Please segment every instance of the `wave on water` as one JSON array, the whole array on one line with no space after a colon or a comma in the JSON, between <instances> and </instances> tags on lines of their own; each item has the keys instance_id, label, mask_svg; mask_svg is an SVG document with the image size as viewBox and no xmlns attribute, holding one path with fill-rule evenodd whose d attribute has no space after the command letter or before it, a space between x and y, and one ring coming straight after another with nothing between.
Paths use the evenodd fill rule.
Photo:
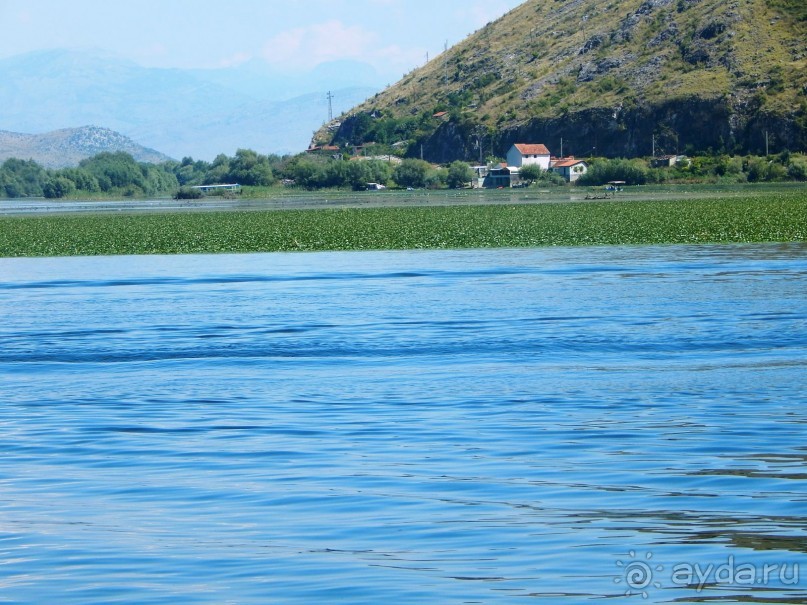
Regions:
<instances>
[{"instance_id":1,"label":"wave on water","mask_svg":"<svg viewBox=\"0 0 807 605\"><path fill-rule=\"evenodd\" d=\"M806 602L807 579L792 572L807 569L804 498L807 365L807 254L802 246L578 249L0 260L0 376L4 384L0 412L0 602L29 603L376 603L387 599L427 603L524 602L525 598L572 604L633 596L644 602ZM672 573L683 565L697 566L707 580L687 584ZM742 566L778 571L745 583L736 572ZM734 576L714 575L733 561Z\"/></svg>"}]
</instances>

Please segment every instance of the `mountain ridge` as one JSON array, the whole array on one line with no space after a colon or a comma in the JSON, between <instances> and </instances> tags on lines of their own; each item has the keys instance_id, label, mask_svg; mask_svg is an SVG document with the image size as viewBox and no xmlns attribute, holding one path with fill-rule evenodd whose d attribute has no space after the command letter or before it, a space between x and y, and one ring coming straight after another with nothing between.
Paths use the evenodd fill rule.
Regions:
<instances>
[{"instance_id":1,"label":"mountain ridge","mask_svg":"<svg viewBox=\"0 0 807 605\"><path fill-rule=\"evenodd\" d=\"M132 139L110 129L93 126L61 129L39 134L29 134L0 130L0 163L11 158L35 161L46 168L56 169L77 166L80 161L103 152L126 152L133 156L138 162L161 163L172 159L157 151L135 143Z\"/></svg>"},{"instance_id":2,"label":"mountain ridge","mask_svg":"<svg viewBox=\"0 0 807 605\"><path fill-rule=\"evenodd\" d=\"M209 161L220 153L232 155L239 148L252 148L261 153L289 153L306 149L312 134L328 117L327 90L334 91L333 110L341 112L361 102L381 88L369 85L373 80L372 68L363 70L360 63L336 63L319 67L317 71L285 77L259 62L234 68L204 70L145 67L107 52L56 49L29 53L0 60L0 80L7 84L0 88L0 129L15 132L46 132L83 124L94 124L113 130L177 158L188 156ZM345 72L354 73L353 78L343 79ZM338 89L339 82L352 83Z\"/></svg>"},{"instance_id":3,"label":"mountain ridge","mask_svg":"<svg viewBox=\"0 0 807 605\"><path fill-rule=\"evenodd\" d=\"M561 138L565 154L625 156L651 155L653 146L667 152L699 151L756 152L807 149L807 8L798 0L617 0L605 4L595 0L529 0L395 84L339 118L335 135L321 128L314 141L356 145L378 138L383 143L409 142L409 154L441 162L477 157L481 146L499 156L515 141L540 141L559 154Z\"/></svg>"}]
</instances>

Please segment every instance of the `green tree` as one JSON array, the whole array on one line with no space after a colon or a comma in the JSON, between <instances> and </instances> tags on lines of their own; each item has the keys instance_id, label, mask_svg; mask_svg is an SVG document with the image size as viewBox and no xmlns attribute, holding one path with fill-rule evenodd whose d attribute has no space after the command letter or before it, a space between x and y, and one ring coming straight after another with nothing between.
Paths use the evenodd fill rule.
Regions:
<instances>
[{"instance_id":1,"label":"green tree","mask_svg":"<svg viewBox=\"0 0 807 605\"><path fill-rule=\"evenodd\" d=\"M367 161L350 161L346 162L342 161L343 164L347 164L346 177L345 185L349 185L354 191L359 191L367 189L367 184L371 182L370 171Z\"/></svg>"},{"instance_id":2,"label":"green tree","mask_svg":"<svg viewBox=\"0 0 807 605\"><path fill-rule=\"evenodd\" d=\"M138 164L130 154L123 152L103 152L91 158L83 160L78 166L83 169L97 179L101 191L109 191L116 188L126 188L135 187L142 190L147 189L143 172Z\"/></svg>"},{"instance_id":3,"label":"green tree","mask_svg":"<svg viewBox=\"0 0 807 605\"><path fill-rule=\"evenodd\" d=\"M746 159L745 170L749 182L775 181L784 179L787 173L786 169L780 164L762 157L750 157Z\"/></svg>"},{"instance_id":4,"label":"green tree","mask_svg":"<svg viewBox=\"0 0 807 605\"><path fill-rule=\"evenodd\" d=\"M544 172L545 172L540 166L533 164L528 164L528 165L521 167L519 172L521 179L531 184L536 181L541 180Z\"/></svg>"},{"instance_id":5,"label":"green tree","mask_svg":"<svg viewBox=\"0 0 807 605\"><path fill-rule=\"evenodd\" d=\"M0 197L4 197L13 198L18 197L15 183L11 176L0 168Z\"/></svg>"},{"instance_id":6,"label":"green tree","mask_svg":"<svg viewBox=\"0 0 807 605\"><path fill-rule=\"evenodd\" d=\"M446 182L448 187L455 189L462 188L468 185L474 178L474 171L467 163L460 161L455 161L450 164L448 168L448 173Z\"/></svg>"},{"instance_id":7,"label":"green tree","mask_svg":"<svg viewBox=\"0 0 807 605\"><path fill-rule=\"evenodd\" d=\"M143 175L143 183L142 188L143 192L149 195L153 195L161 192L174 191L179 185L177 178L172 172L162 165L146 164L141 164L140 168Z\"/></svg>"},{"instance_id":8,"label":"green tree","mask_svg":"<svg viewBox=\"0 0 807 605\"><path fill-rule=\"evenodd\" d=\"M181 187L177 193L175 194L174 199L181 200L185 200L200 199L204 197L203 193L200 189L191 187Z\"/></svg>"},{"instance_id":9,"label":"green tree","mask_svg":"<svg viewBox=\"0 0 807 605\"><path fill-rule=\"evenodd\" d=\"M445 188L447 184L448 174L448 170L445 168L430 168L427 172L425 179L425 184L428 189L438 189Z\"/></svg>"},{"instance_id":10,"label":"green tree","mask_svg":"<svg viewBox=\"0 0 807 605\"><path fill-rule=\"evenodd\" d=\"M627 185L646 184L649 174L647 163L641 160L613 159L614 160L594 160L586 174L581 176L577 182L582 185L602 185L612 181L624 181Z\"/></svg>"},{"instance_id":11,"label":"green tree","mask_svg":"<svg viewBox=\"0 0 807 605\"><path fill-rule=\"evenodd\" d=\"M268 156L258 155L255 151L246 149L238 149L235 156L229 163L229 170L227 176L227 180L244 185L261 186L266 186L274 184L276 182Z\"/></svg>"},{"instance_id":12,"label":"green tree","mask_svg":"<svg viewBox=\"0 0 807 605\"><path fill-rule=\"evenodd\" d=\"M63 176L55 176L46 181L43 187L43 192L45 197L51 199L65 198L74 191L76 187L73 181Z\"/></svg>"},{"instance_id":13,"label":"green tree","mask_svg":"<svg viewBox=\"0 0 807 605\"><path fill-rule=\"evenodd\" d=\"M336 160L330 159L325 165L322 171L322 177L320 186L334 188L344 187L348 182L348 162L340 159Z\"/></svg>"},{"instance_id":14,"label":"green tree","mask_svg":"<svg viewBox=\"0 0 807 605\"><path fill-rule=\"evenodd\" d=\"M392 177L393 168L389 161L379 160L368 160L363 162L366 168L366 178L367 182L372 182L386 185Z\"/></svg>"},{"instance_id":15,"label":"green tree","mask_svg":"<svg viewBox=\"0 0 807 605\"><path fill-rule=\"evenodd\" d=\"M173 172L181 186L190 186L203 184L207 173L210 168L210 164L203 161L195 161L190 157L184 157L181 163L169 163L167 164Z\"/></svg>"},{"instance_id":16,"label":"green tree","mask_svg":"<svg viewBox=\"0 0 807 605\"><path fill-rule=\"evenodd\" d=\"M286 166L285 170L287 178L294 180L296 184L307 189L314 189L322 186L323 178L323 171L320 164L309 157L303 156L298 156Z\"/></svg>"},{"instance_id":17,"label":"green tree","mask_svg":"<svg viewBox=\"0 0 807 605\"><path fill-rule=\"evenodd\" d=\"M431 167L429 163L422 160L414 159L406 159L395 168L393 175L395 182L400 186L405 187L422 188L426 186L426 177Z\"/></svg>"},{"instance_id":18,"label":"green tree","mask_svg":"<svg viewBox=\"0 0 807 605\"><path fill-rule=\"evenodd\" d=\"M11 158L4 162L0 168L0 179L6 196L11 198L22 197L38 197L43 195L42 187L48 176L45 170L33 160L23 160Z\"/></svg>"},{"instance_id":19,"label":"green tree","mask_svg":"<svg viewBox=\"0 0 807 605\"><path fill-rule=\"evenodd\" d=\"M55 176L60 176L70 180L74 185L76 190L88 192L98 192L100 189L97 179L87 171L81 168L65 168L55 173Z\"/></svg>"},{"instance_id":20,"label":"green tree","mask_svg":"<svg viewBox=\"0 0 807 605\"><path fill-rule=\"evenodd\" d=\"M803 181L807 180L807 157L803 156L791 156L789 165L788 166L788 176L793 179L799 181Z\"/></svg>"},{"instance_id":21,"label":"green tree","mask_svg":"<svg viewBox=\"0 0 807 605\"><path fill-rule=\"evenodd\" d=\"M230 171L230 159L224 154L218 154L211 165L206 172L204 179L204 184L208 185L213 184L222 184L229 179L228 178Z\"/></svg>"}]
</instances>

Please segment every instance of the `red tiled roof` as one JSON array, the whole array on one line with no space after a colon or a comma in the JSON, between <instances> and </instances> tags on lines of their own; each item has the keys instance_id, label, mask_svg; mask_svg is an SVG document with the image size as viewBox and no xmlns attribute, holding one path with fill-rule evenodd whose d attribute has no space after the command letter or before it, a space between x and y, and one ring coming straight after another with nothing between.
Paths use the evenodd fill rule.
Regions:
<instances>
[{"instance_id":1,"label":"red tiled roof","mask_svg":"<svg viewBox=\"0 0 807 605\"><path fill-rule=\"evenodd\" d=\"M559 160L553 163L551 167L572 167L578 164L584 163L584 160L577 159L571 158L567 158L565 159Z\"/></svg>"},{"instance_id":2,"label":"red tiled roof","mask_svg":"<svg viewBox=\"0 0 807 605\"><path fill-rule=\"evenodd\" d=\"M551 155L547 147L543 144L515 144L516 149L523 155L544 155L548 156Z\"/></svg>"},{"instance_id":3,"label":"red tiled roof","mask_svg":"<svg viewBox=\"0 0 807 605\"><path fill-rule=\"evenodd\" d=\"M433 117L436 118L442 117L447 115L449 113L446 111L442 111L434 114Z\"/></svg>"}]
</instances>

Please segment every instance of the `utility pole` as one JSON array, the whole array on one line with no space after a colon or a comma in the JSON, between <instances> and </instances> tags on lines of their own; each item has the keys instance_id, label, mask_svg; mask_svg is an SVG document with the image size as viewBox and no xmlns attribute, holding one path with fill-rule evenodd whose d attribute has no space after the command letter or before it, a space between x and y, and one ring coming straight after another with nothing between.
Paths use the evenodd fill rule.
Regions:
<instances>
[{"instance_id":1,"label":"utility pole","mask_svg":"<svg viewBox=\"0 0 807 605\"><path fill-rule=\"evenodd\" d=\"M766 157L768 157L769 153L769 134L767 130L765 132L765 139L766 153Z\"/></svg>"},{"instance_id":2,"label":"utility pole","mask_svg":"<svg viewBox=\"0 0 807 605\"><path fill-rule=\"evenodd\" d=\"M653 134L652 137L652 157L654 158L656 157L655 144L655 134Z\"/></svg>"},{"instance_id":3,"label":"utility pole","mask_svg":"<svg viewBox=\"0 0 807 605\"><path fill-rule=\"evenodd\" d=\"M482 136L483 130L481 125L476 128L477 146L479 150L479 165L482 166L484 158L483 155L483 147Z\"/></svg>"},{"instance_id":4,"label":"utility pole","mask_svg":"<svg viewBox=\"0 0 807 605\"><path fill-rule=\"evenodd\" d=\"M564 156L563 155L563 139L561 136L560 141L560 156L561 160Z\"/></svg>"},{"instance_id":5,"label":"utility pole","mask_svg":"<svg viewBox=\"0 0 807 605\"><path fill-rule=\"evenodd\" d=\"M333 121L333 106L332 102L334 97L331 91L328 91L327 95L328 105L328 117L329 123Z\"/></svg>"}]
</instances>

